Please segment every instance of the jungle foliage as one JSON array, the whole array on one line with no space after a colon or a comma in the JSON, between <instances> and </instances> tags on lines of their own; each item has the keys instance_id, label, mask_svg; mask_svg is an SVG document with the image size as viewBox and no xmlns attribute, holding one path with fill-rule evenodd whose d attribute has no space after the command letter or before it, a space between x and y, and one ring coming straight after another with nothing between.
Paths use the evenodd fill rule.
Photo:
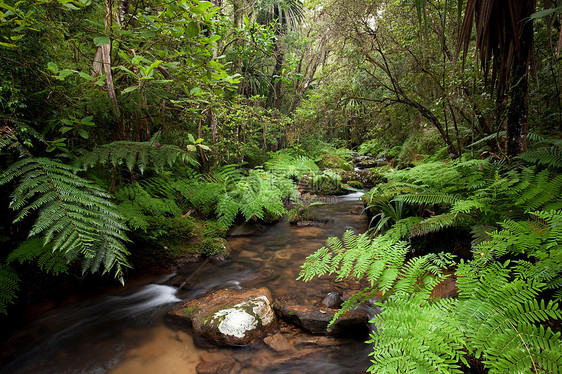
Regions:
<instances>
[{"instance_id":1,"label":"jungle foliage","mask_svg":"<svg viewBox=\"0 0 562 374\"><path fill-rule=\"evenodd\" d=\"M229 227L244 221L274 222L287 215L291 222L314 219L314 194L332 194L374 186L363 198L372 224L369 232L330 239L303 264L300 279L331 274L340 279L366 279L370 286L346 303L346 308L377 295L383 312L375 318L371 372L461 372L477 366L491 372L558 372L562 364L558 303L562 297L562 200L562 88L562 13L560 0L519 2L515 1L260 0L94 1L84 0L26 1L0 0L0 300L0 313L7 313L19 292L26 291L28 273L71 274L79 278L88 273L110 274L123 282L138 255L150 247L149 257L175 259L186 255L221 256ZM434 297L435 287L447 277L455 279L459 294L442 300ZM356 153L367 157L357 167L378 167L362 174L350 164Z\"/></svg>"},{"instance_id":2,"label":"jungle foliage","mask_svg":"<svg viewBox=\"0 0 562 374\"><path fill-rule=\"evenodd\" d=\"M472 365L482 365L490 372L557 372L562 362L560 331L552 325L562 317L558 304L562 299L561 193L562 181L556 169L545 169L530 165L505 165L491 159L426 163L410 169L387 173L388 183L381 184L366 194L367 210L371 210L373 231L358 235L348 230L342 239L330 238L323 247L307 258L299 277L305 280L334 273L338 279L354 278L367 280L371 286L346 303L349 309L375 295L383 312L373 320L378 330L370 336L373 347L371 372L462 372ZM422 248L413 239L433 234L453 229L472 234L468 254L450 247L443 251L433 248L432 240ZM457 296L445 298L433 297L436 286L452 275L459 290Z\"/></svg>"}]
</instances>

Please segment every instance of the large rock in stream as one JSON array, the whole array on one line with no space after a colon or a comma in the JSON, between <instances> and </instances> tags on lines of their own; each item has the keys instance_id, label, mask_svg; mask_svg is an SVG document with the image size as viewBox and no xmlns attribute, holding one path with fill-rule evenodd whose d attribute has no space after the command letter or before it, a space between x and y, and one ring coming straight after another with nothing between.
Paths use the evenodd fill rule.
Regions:
<instances>
[{"instance_id":1,"label":"large rock in stream","mask_svg":"<svg viewBox=\"0 0 562 374\"><path fill-rule=\"evenodd\" d=\"M230 345L247 345L255 339L264 337L269 331L275 327L277 320L271 305L272 296L269 290L263 287L255 290L235 290L227 289L214 292L201 298L188 301L169 313L172 318L180 322L185 321L192 324L194 332L216 343Z\"/></svg>"},{"instance_id":2,"label":"large rock in stream","mask_svg":"<svg viewBox=\"0 0 562 374\"><path fill-rule=\"evenodd\" d=\"M332 326L328 327L329 323L338 311L338 309L327 308L290 304L281 304L277 302L274 306L275 311L286 321L296 325L313 334L322 334L336 336L357 336L366 335L369 331L369 316L366 312L358 310L349 311L341 315Z\"/></svg>"}]
</instances>

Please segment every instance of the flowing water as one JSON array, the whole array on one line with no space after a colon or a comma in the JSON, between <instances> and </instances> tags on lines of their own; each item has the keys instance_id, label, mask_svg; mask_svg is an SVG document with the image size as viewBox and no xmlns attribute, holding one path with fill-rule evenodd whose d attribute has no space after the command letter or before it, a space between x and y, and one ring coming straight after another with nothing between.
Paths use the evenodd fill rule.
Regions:
<instances>
[{"instance_id":1,"label":"flowing water","mask_svg":"<svg viewBox=\"0 0 562 374\"><path fill-rule=\"evenodd\" d=\"M237 364L232 370L238 373L263 373L266 366L268 373L363 373L369 365L367 355L370 348L360 341L346 341L318 354L302 355L273 366L263 365L280 358L263 344L257 344L244 348L215 347L197 344L187 331L164 323L164 315L177 303L223 288L249 288L265 286L271 290L274 298L290 300L302 305L317 305L328 292L347 288L328 279L316 279L307 283L296 281L300 267L306 257L324 244L326 237L342 235L346 230L364 231L367 218L356 214L361 205L359 192L350 195L326 198L326 204L316 207L318 218L329 220L325 224L309 227L296 227L284 222L277 223L256 234L234 236L228 240L233 249L231 260L219 263L206 262L187 265L175 274L152 280L151 284L140 286L128 286L119 293L79 302L47 313L14 336L6 347L13 350L10 360L0 368L0 373L93 373L138 374L147 373L196 373L196 366L205 355L236 357Z\"/></svg>"}]
</instances>

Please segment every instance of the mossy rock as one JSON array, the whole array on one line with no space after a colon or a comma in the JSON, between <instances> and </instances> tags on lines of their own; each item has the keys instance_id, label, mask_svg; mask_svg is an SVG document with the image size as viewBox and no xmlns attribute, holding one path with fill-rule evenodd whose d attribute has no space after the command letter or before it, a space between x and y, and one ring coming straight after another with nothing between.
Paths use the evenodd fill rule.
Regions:
<instances>
[{"instance_id":1,"label":"mossy rock","mask_svg":"<svg viewBox=\"0 0 562 374\"><path fill-rule=\"evenodd\" d=\"M272 300L271 292L266 287L253 290L231 290L227 289L214 292L199 299L192 300L182 305L168 314L169 318L183 325L192 325L194 332L216 343L235 346L248 344L258 338L262 338L276 326L277 319L271 306Z\"/></svg>"},{"instance_id":2,"label":"mossy rock","mask_svg":"<svg viewBox=\"0 0 562 374\"><path fill-rule=\"evenodd\" d=\"M228 257L230 253L228 242L223 238L203 237L198 245L198 249L199 253L205 257L212 258L220 259L224 259Z\"/></svg>"},{"instance_id":3,"label":"mossy rock","mask_svg":"<svg viewBox=\"0 0 562 374\"><path fill-rule=\"evenodd\" d=\"M318 164L321 169L333 169L331 170L337 169L347 171L353 170L353 167L350 162L349 162L342 157L337 155L331 154L324 154L321 160Z\"/></svg>"},{"instance_id":4,"label":"mossy rock","mask_svg":"<svg viewBox=\"0 0 562 374\"><path fill-rule=\"evenodd\" d=\"M359 181L355 180L350 180L352 181L348 181L347 184L350 187L356 189L363 189L364 187L363 183Z\"/></svg>"},{"instance_id":5,"label":"mossy rock","mask_svg":"<svg viewBox=\"0 0 562 374\"><path fill-rule=\"evenodd\" d=\"M316 215L312 212L310 206L298 206L288 211L287 215L289 223L293 224L297 224L299 222L309 221L313 221L316 219Z\"/></svg>"}]
</instances>

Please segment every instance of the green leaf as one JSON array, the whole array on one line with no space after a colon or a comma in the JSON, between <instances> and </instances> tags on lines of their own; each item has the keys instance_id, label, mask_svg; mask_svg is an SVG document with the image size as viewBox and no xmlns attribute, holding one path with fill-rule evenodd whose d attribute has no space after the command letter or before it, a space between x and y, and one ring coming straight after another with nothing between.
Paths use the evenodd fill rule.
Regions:
<instances>
[{"instance_id":1,"label":"green leaf","mask_svg":"<svg viewBox=\"0 0 562 374\"><path fill-rule=\"evenodd\" d=\"M72 74L72 71L69 69L65 69L60 71L58 76L54 77L59 80L63 80L68 76Z\"/></svg>"},{"instance_id":2,"label":"green leaf","mask_svg":"<svg viewBox=\"0 0 562 374\"><path fill-rule=\"evenodd\" d=\"M200 29L197 23L193 21L189 21L185 27L185 31L187 36L191 37L195 37L199 34L200 30Z\"/></svg>"},{"instance_id":3,"label":"green leaf","mask_svg":"<svg viewBox=\"0 0 562 374\"><path fill-rule=\"evenodd\" d=\"M78 73L80 77L89 81L93 81L94 79L93 77L83 72L80 72Z\"/></svg>"},{"instance_id":4,"label":"green leaf","mask_svg":"<svg viewBox=\"0 0 562 374\"><path fill-rule=\"evenodd\" d=\"M58 65L57 64L53 62L49 62L47 66L47 68L53 72L54 74L58 73L59 69Z\"/></svg>"},{"instance_id":5,"label":"green leaf","mask_svg":"<svg viewBox=\"0 0 562 374\"><path fill-rule=\"evenodd\" d=\"M134 91L138 89L138 85L132 85L134 86L130 86L126 88L122 91L122 94L124 94Z\"/></svg>"},{"instance_id":6,"label":"green leaf","mask_svg":"<svg viewBox=\"0 0 562 374\"><path fill-rule=\"evenodd\" d=\"M133 72L127 68L123 66L118 66L119 69L124 71L130 76L135 78L136 79L139 77Z\"/></svg>"},{"instance_id":7,"label":"green leaf","mask_svg":"<svg viewBox=\"0 0 562 374\"><path fill-rule=\"evenodd\" d=\"M78 129L78 133L82 138L87 139L89 138L89 133L83 129Z\"/></svg>"},{"instance_id":8,"label":"green leaf","mask_svg":"<svg viewBox=\"0 0 562 374\"><path fill-rule=\"evenodd\" d=\"M80 121L81 124L89 125L93 125L92 120L93 120L93 116L89 116L82 118Z\"/></svg>"},{"instance_id":9,"label":"green leaf","mask_svg":"<svg viewBox=\"0 0 562 374\"><path fill-rule=\"evenodd\" d=\"M533 13L528 19L532 20L545 17L557 13L562 13L562 6L555 8L544 9L544 10Z\"/></svg>"},{"instance_id":10,"label":"green leaf","mask_svg":"<svg viewBox=\"0 0 562 374\"><path fill-rule=\"evenodd\" d=\"M111 43L110 42L110 38L109 37L105 35L100 35L102 36L98 36L93 39L95 45L99 47L100 46Z\"/></svg>"}]
</instances>

